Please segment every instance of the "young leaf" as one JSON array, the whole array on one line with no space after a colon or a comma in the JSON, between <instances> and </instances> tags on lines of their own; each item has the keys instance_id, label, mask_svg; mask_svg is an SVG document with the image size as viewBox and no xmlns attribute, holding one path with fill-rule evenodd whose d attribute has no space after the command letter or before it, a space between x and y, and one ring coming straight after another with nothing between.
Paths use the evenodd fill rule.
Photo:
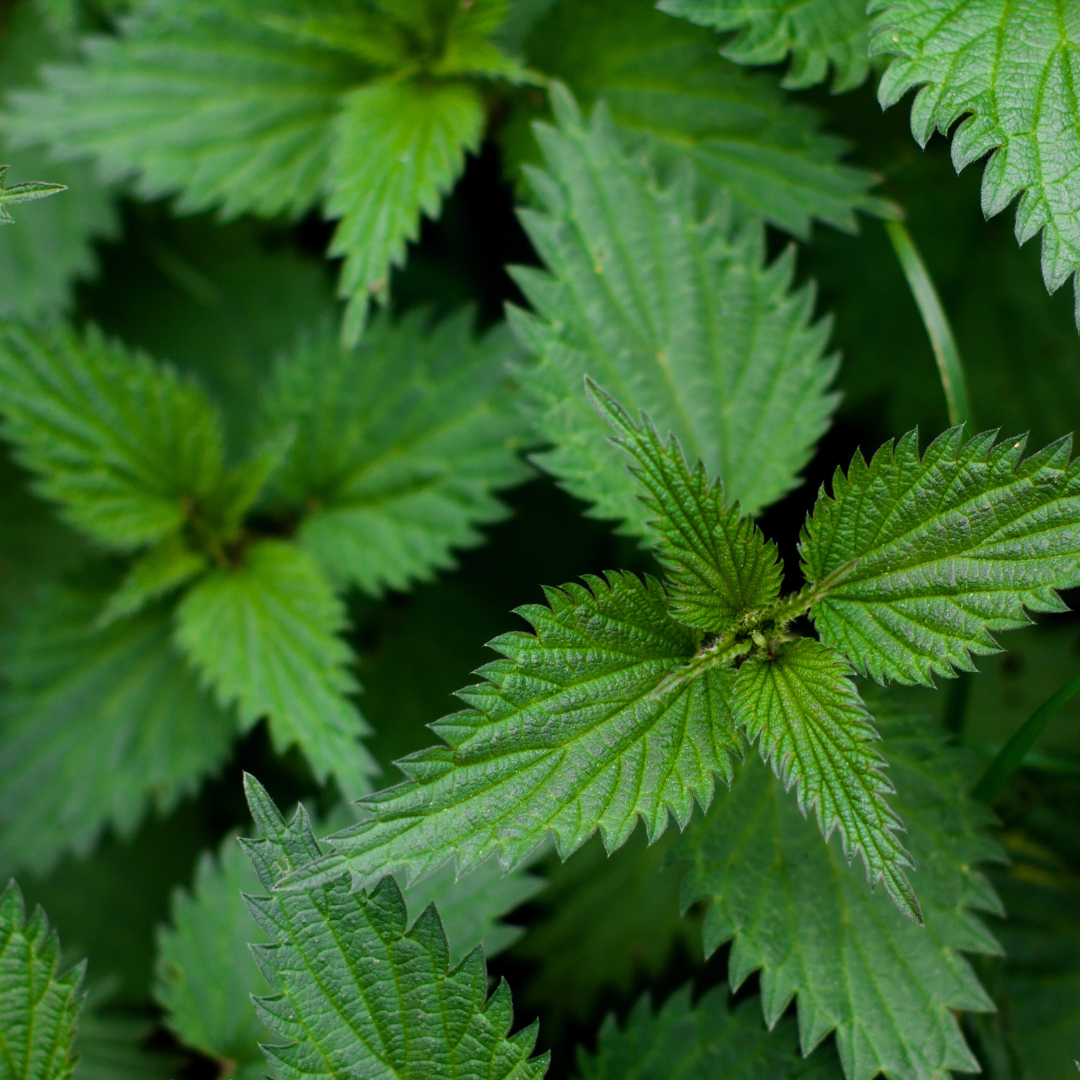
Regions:
<instances>
[{"instance_id":1,"label":"young leaf","mask_svg":"<svg viewBox=\"0 0 1080 1080\"><path fill-rule=\"evenodd\" d=\"M649 417L643 412L639 428L617 402L587 377L587 389L596 409L617 434L612 441L639 464L630 470L650 495L641 497L647 510L658 516L647 523L660 537L658 556L666 572L666 583L673 615L682 623L714 632L720 631L748 612L771 604L779 595L782 574L774 543L766 542L759 529L734 506L725 506L722 484L710 480L700 460L691 471L674 435L662 441Z\"/></svg>"},{"instance_id":2,"label":"young leaf","mask_svg":"<svg viewBox=\"0 0 1080 1080\"><path fill-rule=\"evenodd\" d=\"M1029 622L1025 607L1035 611L1067 611L1055 590L1080 584L1080 467L1070 463L1071 439L1062 439L1024 461L1024 438L994 444L995 432L982 434L965 443L958 427L935 439L920 460L916 431L882 447L869 465L857 453L846 477L839 468L834 475L832 497L821 493L800 542L803 571L811 587L811 614L824 642L842 651L858 669L878 679L930 684L933 675L975 670L969 654L995 653L997 645L989 631L1019 627Z\"/></svg>"},{"instance_id":3,"label":"young leaf","mask_svg":"<svg viewBox=\"0 0 1080 1080\"><path fill-rule=\"evenodd\" d=\"M601 1028L595 1056L580 1051L578 1061L582 1080L710 1080L715 1077L738 1080L837 1080L844 1076L831 1047L818 1051L808 1064L798 1054L796 1025L787 1018L771 1031L762 1023L756 999L749 999L730 1009L724 987L713 987L692 1008L689 985L670 996L656 1015L646 995L631 1010L624 1029L619 1028L610 1014Z\"/></svg>"},{"instance_id":4,"label":"young leaf","mask_svg":"<svg viewBox=\"0 0 1080 1080\"><path fill-rule=\"evenodd\" d=\"M60 948L57 936L49 927L45 914L39 906L28 922L21 892L12 880L0 895L0 1070L0 1080L71 1080L76 1063L72 1050L78 1016L83 1003L82 985L85 961L59 974Z\"/></svg>"},{"instance_id":5,"label":"young leaf","mask_svg":"<svg viewBox=\"0 0 1080 1080\"><path fill-rule=\"evenodd\" d=\"M547 1056L529 1059L537 1034L536 1024L508 1037L513 1018L509 987L502 981L489 999L483 952L475 949L459 967L449 972L446 936L433 906L406 932L406 906L393 878L384 878L371 895L349 892L347 877L306 891L280 892L250 899L251 912L272 943L253 947L255 959L276 993L257 1002L261 1018L284 1043L264 1048L274 1073L283 1080L346 1074L422 1080L434 1075L481 1076L495 1080L540 1080L547 1068ZM258 782L248 778L246 785L251 812L262 838L246 844L264 888L270 893L289 870L318 856L320 849L302 807L288 827Z\"/></svg>"},{"instance_id":6,"label":"young leaf","mask_svg":"<svg viewBox=\"0 0 1080 1080\"><path fill-rule=\"evenodd\" d=\"M117 620L137 613L154 600L177 589L204 571L209 563L204 554L191 550L180 536L173 534L167 536L134 563L117 590L109 598L99 618L99 625L105 626Z\"/></svg>"},{"instance_id":7,"label":"young leaf","mask_svg":"<svg viewBox=\"0 0 1080 1080\"><path fill-rule=\"evenodd\" d=\"M880 1072L900 1080L926 1080L947 1075L946 1070L973 1071L978 1067L961 1034L954 1011L991 1009L991 1002L960 952L997 953L999 946L972 911L1000 912L997 897L973 867L981 860L1000 858L1000 849L980 831L991 819L987 810L966 797L973 771L966 755L927 733L925 721L892 714L883 695L873 703L897 790L897 809L905 822L925 924L917 927L881 893L869 891L835 839L826 846L771 772L748 760L728 792L721 793L706 818L686 831L671 856L690 863L682 903L709 902L703 930L706 954L732 940L728 969L731 986L738 989L752 971L761 970L761 1004L767 1024L774 1024L796 996L802 1050L807 1054L833 1029L847 1080L869 1080Z\"/></svg>"},{"instance_id":8,"label":"young leaf","mask_svg":"<svg viewBox=\"0 0 1080 1080\"><path fill-rule=\"evenodd\" d=\"M332 163L332 191L326 207L329 217L341 220L328 253L346 258L339 291L349 301L342 333L348 344L356 344L363 327L371 294L387 291L389 270L404 263L406 243L418 238L421 213L436 218L444 196L463 171L465 153L477 150L485 120L482 97L469 85L390 81L355 89L346 98L340 115Z\"/></svg>"},{"instance_id":9,"label":"young leaf","mask_svg":"<svg viewBox=\"0 0 1080 1080\"><path fill-rule=\"evenodd\" d=\"M690 163L705 186L726 188L737 207L799 238L809 239L812 221L822 221L849 232L857 231L856 210L888 216L895 212L886 202L869 194L877 179L871 172L841 162L848 146L844 140L820 132L818 114L780 89L771 74L751 73L721 58L714 34L656 11L651 0L577 0L556 5L529 37L525 54L530 66L566 83L583 103L591 106L602 99L610 108L618 128L634 142L644 142L665 167ZM520 109L503 137L514 157L532 157ZM865 28L866 12L855 10ZM865 32L861 60L866 64Z\"/></svg>"},{"instance_id":10,"label":"young leaf","mask_svg":"<svg viewBox=\"0 0 1080 1080\"><path fill-rule=\"evenodd\" d=\"M872 745L878 736L843 660L819 642L804 638L782 644L774 658L751 657L740 667L735 688L735 711L751 742L758 742L761 754L788 791L796 784L799 808L805 816L811 807L826 841L835 827L840 834L844 853L850 863L857 852L862 857L871 887L880 881L904 915L921 924L919 904L902 868L913 863L895 834L902 824L881 796L894 791L882 771L885 763Z\"/></svg>"},{"instance_id":11,"label":"young leaf","mask_svg":"<svg viewBox=\"0 0 1080 1080\"><path fill-rule=\"evenodd\" d=\"M288 457L273 479L267 497L270 507L305 512L299 535L301 545L314 556L331 579L377 595L387 588L400 590L454 565L451 549L472 546L482 539L475 526L499 521L507 512L491 493L525 479L529 470L515 452L527 434L515 408L504 365L517 353L504 326L474 341L469 312L462 312L427 331L423 313L410 314L394 325L382 317L373 322L356 348L342 350L335 331L327 325L278 362L260 409L260 428L267 432L294 426L297 436Z\"/></svg>"},{"instance_id":12,"label":"young leaf","mask_svg":"<svg viewBox=\"0 0 1080 1080\"><path fill-rule=\"evenodd\" d=\"M1074 165L1080 152L1080 109L1074 79L1080 29L1063 0L1031 0L1019 6L990 0L873 0L869 10L879 12L873 26L871 53L896 56L879 83L878 96L883 108L893 104L914 87L921 87L912 107L911 130L918 143L924 146L936 129L946 135L960 117L966 117L953 133L951 157L957 170L989 155L982 180L982 211L988 218L1002 211L1021 194L1014 229L1021 244L1043 230L1042 271L1047 290L1053 292L1080 268L1080 189Z\"/></svg>"},{"instance_id":13,"label":"young leaf","mask_svg":"<svg viewBox=\"0 0 1080 1080\"><path fill-rule=\"evenodd\" d=\"M192 892L177 887L171 901L171 925L158 928L154 997L166 1013L168 1026L181 1042L232 1068L238 1080L262 1080L266 1065L259 1043L270 1041L270 1033L257 1016L251 994L266 994L269 988L252 960L248 945L258 933L242 895L258 892L259 880L235 836L228 836L215 856L205 851L196 868Z\"/></svg>"},{"instance_id":14,"label":"young leaf","mask_svg":"<svg viewBox=\"0 0 1080 1080\"><path fill-rule=\"evenodd\" d=\"M537 459L575 495L595 504L595 515L625 520L630 530L643 535L646 514L619 452L607 443L605 426L581 393L582 378L588 373L627 407L648 412L660 432L673 432L689 458L702 460L709 474L720 478L726 497L752 515L793 488L837 401L828 390L837 362L821 358L829 330L826 322L811 325L812 291L788 292L795 262L791 251L767 267L760 224L733 231L721 205L703 220L688 176L660 188L638 161L623 151L604 109L598 107L587 126L564 89L555 88L552 98L560 119L558 130L537 125L549 172L529 174L545 211L520 211L520 218L551 274L519 268L514 275L539 317L512 311L520 338L541 362L525 376L538 405L538 427L556 447Z\"/></svg>"},{"instance_id":15,"label":"young leaf","mask_svg":"<svg viewBox=\"0 0 1080 1080\"><path fill-rule=\"evenodd\" d=\"M168 367L161 366L92 330L82 339L63 327L40 335L14 324L0 329L0 409L3 435L15 445L16 460L38 474L36 491L59 504L64 518L101 544L127 551L177 532L222 482L223 450L219 417L200 389Z\"/></svg>"},{"instance_id":16,"label":"young leaf","mask_svg":"<svg viewBox=\"0 0 1080 1080\"><path fill-rule=\"evenodd\" d=\"M64 852L87 853L109 826L124 838L133 834L151 808L166 814L224 764L237 729L233 715L218 708L199 686L171 642L171 610L160 605L103 629L96 622L109 591L96 581L53 587L28 611L4 650L3 674L7 683L0 733L0 865L47 871Z\"/></svg>"},{"instance_id":17,"label":"young leaf","mask_svg":"<svg viewBox=\"0 0 1080 1080\"><path fill-rule=\"evenodd\" d=\"M351 870L355 886L371 885L385 874L405 870L413 882L453 859L462 874L497 853L505 869L521 864L550 833L564 859L599 829L609 852L625 843L640 816L653 840L664 831L670 814L684 825L695 803L709 803L717 774L727 778L743 746L730 715L731 673L715 666L693 681L667 678L694 654L699 636L671 619L660 583L616 572L546 592L550 607L530 605L517 610L537 632L504 634L489 644L504 657L479 669L487 681L457 694L473 708L444 718L432 728L449 743L410 755L398 763L411 779L362 800L371 817L327 840L333 852L291 874L289 888L309 887Z\"/></svg>"},{"instance_id":18,"label":"young leaf","mask_svg":"<svg viewBox=\"0 0 1080 1080\"><path fill-rule=\"evenodd\" d=\"M721 50L725 57L740 64L776 64L791 56L791 64L782 84L786 89L803 89L824 82L831 66L834 72L832 93L841 93L862 85L868 73L869 20L863 0L682 0L659 0L658 9L715 30L739 32Z\"/></svg>"},{"instance_id":19,"label":"young leaf","mask_svg":"<svg viewBox=\"0 0 1080 1080\"><path fill-rule=\"evenodd\" d=\"M357 739L370 730L346 695L359 689L348 669L353 653L338 635L345 625L345 609L312 559L292 543L262 539L244 551L242 564L215 570L187 593L177 609L176 639L224 707L237 704L242 728L247 729L267 717L274 745L279 753L298 743L322 783L333 773L346 793L363 791L377 767Z\"/></svg>"},{"instance_id":20,"label":"young leaf","mask_svg":"<svg viewBox=\"0 0 1080 1080\"><path fill-rule=\"evenodd\" d=\"M10 166L0 164L0 224L13 223L15 219L9 213L7 207L19 203L33 201L67 190L65 185L55 183L35 181L25 182L9 187L5 185L6 175Z\"/></svg>"}]
</instances>

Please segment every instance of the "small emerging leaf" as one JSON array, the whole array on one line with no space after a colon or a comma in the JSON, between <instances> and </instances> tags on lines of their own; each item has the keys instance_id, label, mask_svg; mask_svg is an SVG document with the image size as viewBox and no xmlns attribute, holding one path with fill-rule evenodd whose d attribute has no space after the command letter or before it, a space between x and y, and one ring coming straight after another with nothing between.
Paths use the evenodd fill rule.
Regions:
<instances>
[{"instance_id":1,"label":"small emerging leaf","mask_svg":"<svg viewBox=\"0 0 1080 1080\"><path fill-rule=\"evenodd\" d=\"M0 164L0 224L13 223L14 219L6 209L10 205L37 200L68 189L66 185L46 182L25 182L9 187L5 186L6 175L10 166Z\"/></svg>"}]
</instances>

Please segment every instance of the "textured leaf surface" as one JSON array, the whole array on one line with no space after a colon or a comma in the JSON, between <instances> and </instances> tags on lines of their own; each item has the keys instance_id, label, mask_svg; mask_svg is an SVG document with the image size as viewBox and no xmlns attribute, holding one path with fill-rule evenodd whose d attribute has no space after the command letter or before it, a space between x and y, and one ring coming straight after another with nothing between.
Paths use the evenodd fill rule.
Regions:
<instances>
[{"instance_id":1,"label":"textured leaf surface","mask_svg":"<svg viewBox=\"0 0 1080 1080\"><path fill-rule=\"evenodd\" d=\"M738 31L723 47L723 55L740 64L776 64L791 56L791 64L782 85L789 89L802 89L825 81L830 68L834 70L833 92L838 93L853 89L862 83L868 74L869 22L863 0L660 0L659 10L720 31Z\"/></svg>"},{"instance_id":2,"label":"textured leaf surface","mask_svg":"<svg viewBox=\"0 0 1080 1080\"><path fill-rule=\"evenodd\" d=\"M832 497L821 494L800 543L804 572L816 595L811 614L824 641L843 651L859 670L878 678L930 684L933 675L974 669L970 655L998 651L990 631L1020 627L1029 621L1025 607L1035 611L1067 611L1055 590L1080 584L1080 469L1069 463L1071 440L1066 438L1024 460L1024 438L994 444L993 431L963 442L961 429L953 429L936 439L920 458L916 431L882 447L869 464L857 453L846 476L838 469L834 475Z\"/></svg>"},{"instance_id":3,"label":"textured leaf surface","mask_svg":"<svg viewBox=\"0 0 1080 1080\"><path fill-rule=\"evenodd\" d=\"M386 292L390 268L404 263L406 243L419 235L420 213L437 218L442 198L463 171L465 152L477 149L485 120L482 97L469 85L393 81L365 86L348 94L339 118L332 165L332 193L326 206L329 217L341 219L329 252L347 258L340 283L340 294L350 298L344 325L345 338L352 344L359 338L371 293Z\"/></svg>"},{"instance_id":4,"label":"textured leaf surface","mask_svg":"<svg viewBox=\"0 0 1080 1080\"><path fill-rule=\"evenodd\" d=\"M897 56L881 80L877 96L886 108L914 87L921 87L911 110L912 135L924 146L936 128L946 135L958 119L966 117L952 135L952 157L957 170L989 155L982 181L982 210L988 218L1002 211L1020 194L1015 230L1021 244L1043 230L1042 271L1047 288L1054 292L1080 265L1080 102L1076 84L1080 65L1080 21L1070 0L874 0L870 10L880 12L873 26L872 53Z\"/></svg>"},{"instance_id":5,"label":"textured leaf surface","mask_svg":"<svg viewBox=\"0 0 1080 1080\"><path fill-rule=\"evenodd\" d=\"M960 951L994 953L997 944L972 911L1000 911L994 892L973 867L981 860L1001 857L998 847L979 831L991 819L987 810L965 797L973 778L967 757L906 719L889 715L884 695L872 703L897 791L897 810L907 826L906 838L917 868L912 875L926 923L921 928L906 918L883 893L867 891L861 872L849 867L836 837L827 847L774 776L751 760L740 770L730 791L720 796L703 822L692 825L672 854L691 863L682 901L710 901L703 928L706 954L732 940L728 970L732 987L738 987L753 970L761 969L761 1003L767 1023L775 1023L795 995L802 1048L808 1052L834 1028L847 1080L869 1080L880 1071L898 1080L946 1078L949 1070L971 1071L977 1067L959 1029L953 1010L984 1010L992 1005Z\"/></svg>"},{"instance_id":6,"label":"textured leaf surface","mask_svg":"<svg viewBox=\"0 0 1080 1080\"><path fill-rule=\"evenodd\" d=\"M214 571L188 592L178 608L176 638L223 705L237 704L241 724L246 730L265 717L278 753L298 743L320 781L334 774L348 794L363 790L375 766L357 739L369 729L347 696L358 688L348 669L353 653L337 635L345 626L345 610L310 557L291 543L264 539L247 548L241 565Z\"/></svg>"},{"instance_id":7,"label":"textured leaf surface","mask_svg":"<svg viewBox=\"0 0 1080 1080\"><path fill-rule=\"evenodd\" d=\"M782 573L775 548L748 519L741 516L737 505L725 506L722 485L710 480L700 460L691 469L673 435L661 440L650 418L644 413L637 427L625 411L590 380L588 384L590 398L617 435L613 441L638 464L630 469L649 495L642 496L646 510L656 516L648 523L660 538L658 556L664 568L672 614L682 623L714 632L726 628L741 615L774 602L780 591Z\"/></svg>"},{"instance_id":8,"label":"textured leaf surface","mask_svg":"<svg viewBox=\"0 0 1080 1080\"><path fill-rule=\"evenodd\" d=\"M235 836L228 836L216 855L204 851L196 868L192 891L176 888L171 901L171 925L159 928L154 996L166 1013L168 1025L182 1043L234 1068L238 1080L259 1080L265 1073L265 1061L258 1043L270 1041L271 1035L257 1016L251 994L265 995L269 988L252 959L248 945L259 936L242 894L259 892L259 880Z\"/></svg>"},{"instance_id":9,"label":"textured leaf surface","mask_svg":"<svg viewBox=\"0 0 1080 1080\"><path fill-rule=\"evenodd\" d=\"M792 251L766 266L761 226L730 229L722 206L702 220L686 177L662 188L622 149L602 107L586 125L564 90L552 95L560 115L559 129L537 126L549 170L530 174L544 211L521 211L521 220L550 273L519 269L514 275L539 317L514 312L519 336L541 362L526 377L538 401L538 427L557 447L538 458L573 494L595 504L595 515L624 520L641 535L646 515L620 453L607 442L607 429L582 392L583 375L589 374L632 413L639 408L650 415L660 433L674 432L688 459L701 459L710 475L720 478L726 497L752 515L790 490L830 417L836 399L828 393L836 362L821 359L829 329L826 322L811 323L812 291L789 292L794 266Z\"/></svg>"},{"instance_id":10,"label":"textured leaf surface","mask_svg":"<svg viewBox=\"0 0 1080 1080\"><path fill-rule=\"evenodd\" d=\"M5 649L3 672L7 685L0 722L0 865L45 871L66 851L84 854L95 846L106 826L128 838L153 808L166 814L224 763L237 730L234 716L218 708L202 690L172 643L171 612L161 606L101 630L94 625L109 592L93 582L54 587L26 613Z\"/></svg>"},{"instance_id":11,"label":"textured leaf surface","mask_svg":"<svg viewBox=\"0 0 1080 1080\"><path fill-rule=\"evenodd\" d=\"M464 311L427 332L423 314L411 314L395 326L380 317L353 350L343 350L330 326L315 334L278 364L261 408L261 428L268 433L295 424L297 434L288 458L274 477L270 505L308 512L300 531L300 541L333 580L376 594L387 588L403 590L416 580L430 580L434 570L453 567L452 549L476 545L482 538L475 526L498 521L507 512L491 493L527 477L528 471L515 452L527 435L507 383L505 362L517 353L504 327L473 341L470 314Z\"/></svg>"},{"instance_id":12,"label":"textured leaf surface","mask_svg":"<svg viewBox=\"0 0 1080 1080\"><path fill-rule=\"evenodd\" d=\"M729 720L730 673L713 668L698 680L662 685L669 674L694 654L698 636L672 620L658 582L610 572L606 581L596 578L546 591L550 607L531 605L518 609L537 633L506 633L489 644L504 657L479 669L487 681L458 693L472 708L439 721L432 729L449 743L413 754L398 763L411 779L365 798L363 805L373 816L327 840L335 852L297 873L292 888L352 871L354 884L371 884L387 872L407 871L410 881L425 876L452 859L463 873L497 853L506 868L518 865L551 833L564 858L600 829L609 852L625 843L640 816L653 839L663 832L670 814L685 824L696 801L709 803L717 774L731 776L730 754L741 752L742 741Z\"/></svg>"},{"instance_id":13,"label":"textured leaf surface","mask_svg":"<svg viewBox=\"0 0 1080 1080\"><path fill-rule=\"evenodd\" d=\"M2 434L15 445L15 458L38 475L38 493L60 504L63 517L100 543L126 551L178 531L201 503L216 490L223 477L223 446L218 416L201 390L190 381L92 330L82 339L62 328L39 335L11 323L0 331L0 412L4 417Z\"/></svg>"},{"instance_id":14,"label":"textured leaf surface","mask_svg":"<svg viewBox=\"0 0 1080 1080\"><path fill-rule=\"evenodd\" d=\"M610 1015L600 1031L596 1055L579 1054L582 1080L712 1080L717 1077L733 1080L785 1080L796 1077L838 1080L843 1075L831 1046L820 1050L807 1062L798 1053L796 1025L786 1019L770 1032L763 1024L756 999L745 1000L736 1008L730 1009L724 987L711 988L692 1008L689 985L675 992L655 1015L647 997L642 997L631 1011L622 1030Z\"/></svg>"},{"instance_id":15,"label":"textured leaf surface","mask_svg":"<svg viewBox=\"0 0 1080 1080\"><path fill-rule=\"evenodd\" d=\"M252 949L259 965L275 993L258 1001L260 1016L284 1043L265 1048L273 1073L283 1080L314 1076L362 1076L390 1080L423 1080L434 1075L463 1078L480 1076L494 1080L540 1080L546 1070L546 1057L529 1059L537 1034L535 1024L508 1038L513 1018L509 986L502 981L488 999L486 967L481 950L475 950L455 971L448 971L447 941L433 906L406 932L406 905L393 879L385 878L370 895L349 892L347 877L308 890L251 898L251 912L272 943ZM248 782L249 805L262 838L247 844L263 887L270 892L289 869L316 857L320 850L302 808L288 827L258 783Z\"/></svg>"},{"instance_id":16,"label":"textured leaf surface","mask_svg":"<svg viewBox=\"0 0 1080 1080\"><path fill-rule=\"evenodd\" d=\"M13 880L0 895L0 1079L5 1080L70 1080L75 1066L72 1047L83 996L80 992L85 965L81 964L61 974L59 942L40 906L27 921L22 894Z\"/></svg>"},{"instance_id":17,"label":"textured leaf surface","mask_svg":"<svg viewBox=\"0 0 1080 1080\"><path fill-rule=\"evenodd\" d=\"M794 235L808 239L813 219L850 231L856 230L856 210L889 214L886 204L869 193L877 178L871 172L843 163L846 141L820 132L818 114L785 94L771 74L747 72L722 58L713 33L656 12L652 0L579 0L555 5L529 37L525 54L531 67L564 81L586 105L605 100L623 133L642 138L666 164L692 162L702 181L728 189L739 206ZM528 157L527 132L511 128L510 142ZM864 11L858 11L863 27L867 21ZM867 62L864 36L861 61Z\"/></svg>"},{"instance_id":18,"label":"textured leaf surface","mask_svg":"<svg viewBox=\"0 0 1080 1080\"><path fill-rule=\"evenodd\" d=\"M870 717L850 677L850 669L836 653L812 639L805 638L783 644L775 657L751 657L740 667L735 690L735 711L751 742L757 742L763 758L788 790L796 785L800 810L806 815L812 808L822 834L828 839L834 828L839 832L845 856L850 860L860 853L872 888L880 882L903 913L921 924L919 905L902 868L913 864L895 832L902 824L882 796L894 790L882 772L885 763L873 745L878 737Z\"/></svg>"}]
</instances>

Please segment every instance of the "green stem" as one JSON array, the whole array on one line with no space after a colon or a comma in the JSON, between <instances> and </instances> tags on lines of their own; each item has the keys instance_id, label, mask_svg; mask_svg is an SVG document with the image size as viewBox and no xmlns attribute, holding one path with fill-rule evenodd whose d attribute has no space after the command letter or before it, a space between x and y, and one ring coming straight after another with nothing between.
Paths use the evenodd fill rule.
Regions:
<instances>
[{"instance_id":1,"label":"green stem","mask_svg":"<svg viewBox=\"0 0 1080 1080\"><path fill-rule=\"evenodd\" d=\"M905 225L899 221L885 221L885 228L898 258L926 328L937 365L946 400L950 424L955 427L968 422L974 432L974 422L967 393L963 367L958 348L939 296L919 251Z\"/></svg>"},{"instance_id":2,"label":"green stem","mask_svg":"<svg viewBox=\"0 0 1080 1080\"><path fill-rule=\"evenodd\" d=\"M1014 771L1021 765L1025 756L1049 722L1080 689L1080 675L1077 675L1043 703L1008 741L1001 749L972 790L972 797L988 803L992 802L1001 792Z\"/></svg>"}]
</instances>

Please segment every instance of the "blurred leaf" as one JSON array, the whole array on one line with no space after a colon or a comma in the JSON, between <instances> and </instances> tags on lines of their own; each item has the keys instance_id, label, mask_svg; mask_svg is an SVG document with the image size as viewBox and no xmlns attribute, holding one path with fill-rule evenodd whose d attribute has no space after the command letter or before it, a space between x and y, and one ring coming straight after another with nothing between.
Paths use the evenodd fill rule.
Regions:
<instances>
[{"instance_id":1,"label":"blurred leaf","mask_svg":"<svg viewBox=\"0 0 1080 1080\"><path fill-rule=\"evenodd\" d=\"M154 1023L146 1017L108 1007L116 988L116 979L108 979L93 983L88 987L86 1004L80 1017L75 1046L78 1057L73 1080L169 1080L176 1075L182 1062L174 1055L148 1049L146 1045L152 1036Z\"/></svg>"}]
</instances>

